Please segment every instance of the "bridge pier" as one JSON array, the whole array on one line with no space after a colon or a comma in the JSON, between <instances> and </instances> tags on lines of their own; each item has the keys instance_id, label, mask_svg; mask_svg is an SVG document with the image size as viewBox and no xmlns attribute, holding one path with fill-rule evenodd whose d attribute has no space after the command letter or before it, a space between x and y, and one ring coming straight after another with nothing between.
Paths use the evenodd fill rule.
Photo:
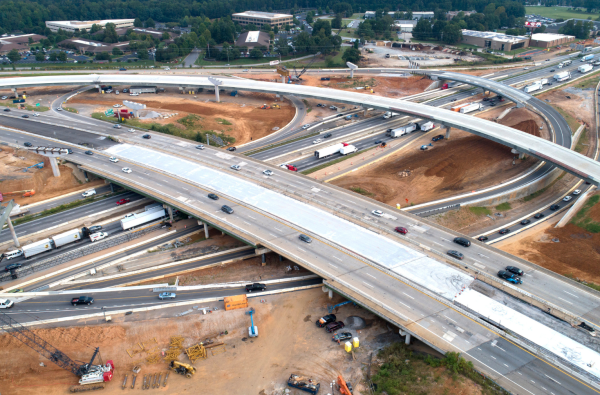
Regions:
<instances>
[{"instance_id":1,"label":"bridge pier","mask_svg":"<svg viewBox=\"0 0 600 395\"><path fill-rule=\"evenodd\" d=\"M19 242L15 231L9 216L6 221L8 225L8 227L9 229L15 245L15 247L19 248L21 247Z\"/></svg>"},{"instance_id":2,"label":"bridge pier","mask_svg":"<svg viewBox=\"0 0 600 395\"><path fill-rule=\"evenodd\" d=\"M262 262L262 266L266 266L266 257L264 253L262 255L261 253Z\"/></svg>"},{"instance_id":3,"label":"bridge pier","mask_svg":"<svg viewBox=\"0 0 600 395\"><path fill-rule=\"evenodd\" d=\"M215 94L217 104L219 101L220 103L219 90L219 86L222 85L222 81L212 77L208 77L209 82L210 82L214 85L215 89Z\"/></svg>"},{"instance_id":4,"label":"bridge pier","mask_svg":"<svg viewBox=\"0 0 600 395\"><path fill-rule=\"evenodd\" d=\"M165 204L163 204L163 208L166 208L169 214L170 221L173 222L174 220L173 215L173 211L172 207L169 206Z\"/></svg>"},{"instance_id":5,"label":"bridge pier","mask_svg":"<svg viewBox=\"0 0 600 395\"><path fill-rule=\"evenodd\" d=\"M281 262L283 261L283 257L280 255L278 255L280 263Z\"/></svg>"},{"instance_id":6,"label":"bridge pier","mask_svg":"<svg viewBox=\"0 0 600 395\"><path fill-rule=\"evenodd\" d=\"M399 335L405 337L405 343L406 345L410 345L411 335L407 332L406 332L401 329L399 331Z\"/></svg>"},{"instance_id":7,"label":"bridge pier","mask_svg":"<svg viewBox=\"0 0 600 395\"><path fill-rule=\"evenodd\" d=\"M208 224L201 221L202 220L197 220L198 224L198 225L202 225L204 228L205 238L208 239L209 237L209 228Z\"/></svg>"},{"instance_id":8,"label":"bridge pier","mask_svg":"<svg viewBox=\"0 0 600 395\"><path fill-rule=\"evenodd\" d=\"M519 159L521 159L521 160L525 158L525 153L521 152L519 154Z\"/></svg>"},{"instance_id":9,"label":"bridge pier","mask_svg":"<svg viewBox=\"0 0 600 395\"><path fill-rule=\"evenodd\" d=\"M333 292L330 288L329 290L329 296L328 294L329 299L332 299L333 297Z\"/></svg>"},{"instance_id":10,"label":"bridge pier","mask_svg":"<svg viewBox=\"0 0 600 395\"><path fill-rule=\"evenodd\" d=\"M89 178L87 172L88 171L83 170L83 172L85 179L86 182L89 182Z\"/></svg>"},{"instance_id":11,"label":"bridge pier","mask_svg":"<svg viewBox=\"0 0 600 395\"><path fill-rule=\"evenodd\" d=\"M283 74L281 77L282 79L282 83L285 84L285 78L286 78Z\"/></svg>"},{"instance_id":12,"label":"bridge pier","mask_svg":"<svg viewBox=\"0 0 600 395\"><path fill-rule=\"evenodd\" d=\"M53 172L53 176L56 177L60 177L60 171L55 157L49 157L49 161Z\"/></svg>"},{"instance_id":13,"label":"bridge pier","mask_svg":"<svg viewBox=\"0 0 600 395\"><path fill-rule=\"evenodd\" d=\"M12 92L15 94L15 98L18 99L19 97L19 96L18 92L16 88L11 88Z\"/></svg>"},{"instance_id":14,"label":"bridge pier","mask_svg":"<svg viewBox=\"0 0 600 395\"><path fill-rule=\"evenodd\" d=\"M450 131L451 127L446 127L446 133L445 137L448 141L450 137Z\"/></svg>"}]
</instances>

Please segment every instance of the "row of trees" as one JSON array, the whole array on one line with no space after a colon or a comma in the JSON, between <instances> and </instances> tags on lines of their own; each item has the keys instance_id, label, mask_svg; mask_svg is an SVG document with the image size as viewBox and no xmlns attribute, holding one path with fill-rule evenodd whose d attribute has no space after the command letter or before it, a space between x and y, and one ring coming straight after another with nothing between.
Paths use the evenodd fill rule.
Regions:
<instances>
[{"instance_id":1,"label":"row of trees","mask_svg":"<svg viewBox=\"0 0 600 395\"><path fill-rule=\"evenodd\" d=\"M61 50L60 52L53 52L49 54L49 61L59 61L63 62L67 61L67 54ZM7 55L8 59L13 63L19 61L21 58L21 56L17 50L13 48ZM35 53L35 61L42 62L46 60L45 58L46 56L42 51Z\"/></svg>"}]
</instances>

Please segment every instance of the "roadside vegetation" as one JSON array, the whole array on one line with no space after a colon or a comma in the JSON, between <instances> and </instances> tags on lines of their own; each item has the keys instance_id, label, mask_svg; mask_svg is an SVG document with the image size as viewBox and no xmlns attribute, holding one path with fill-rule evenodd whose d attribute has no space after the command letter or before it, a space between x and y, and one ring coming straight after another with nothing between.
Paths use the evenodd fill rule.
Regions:
<instances>
[{"instance_id":1,"label":"roadside vegetation","mask_svg":"<svg viewBox=\"0 0 600 395\"><path fill-rule=\"evenodd\" d=\"M526 14L530 14L541 15L539 16L555 19L564 19L564 20L572 18L581 19L586 19L590 18L590 17L594 19L598 18L598 14L595 12L587 12L583 9L577 8L572 8L553 6L549 7L543 6L525 6Z\"/></svg>"},{"instance_id":2,"label":"roadside vegetation","mask_svg":"<svg viewBox=\"0 0 600 395\"><path fill-rule=\"evenodd\" d=\"M501 211L507 211L511 209L511 207L510 203L506 202L495 207L496 210Z\"/></svg>"},{"instance_id":3,"label":"roadside vegetation","mask_svg":"<svg viewBox=\"0 0 600 395\"><path fill-rule=\"evenodd\" d=\"M43 112L51 110L49 109L51 108L44 106L34 106L26 104L25 105L25 109L29 111ZM14 108L18 108L18 104L8 102L1 104L4 106Z\"/></svg>"},{"instance_id":4,"label":"roadside vegetation","mask_svg":"<svg viewBox=\"0 0 600 395\"><path fill-rule=\"evenodd\" d=\"M586 149L587 144L584 143L587 141L587 129L584 129L581 133L574 150L579 153L582 153L583 150Z\"/></svg>"},{"instance_id":5,"label":"roadside vegetation","mask_svg":"<svg viewBox=\"0 0 600 395\"><path fill-rule=\"evenodd\" d=\"M489 215L493 214L492 213L487 207L468 207L469 211L478 216Z\"/></svg>"},{"instance_id":6,"label":"roadside vegetation","mask_svg":"<svg viewBox=\"0 0 600 395\"><path fill-rule=\"evenodd\" d=\"M563 172L560 176L549 185L523 198L524 202L528 202L542 195L543 194L552 187L552 186L566 175L566 172Z\"/></svg>"},{"instance_id":7,"label":"roadside vegetation","mask_svg":"<svg viewBox=\"0 0 600 395\"><path fill-rule=\"evenodd\" d=\"M580 210L576 213L571 222L577 226L591 233L600 233L600 222L596 221L588 215L590 211L596 204L599 204L600 199L600 195L596 194L589 199Z\"/></svg>"},{"instance_id":8,"label":"roadside vegetation","mask_svg":"<svg viewBox=\"0 0 600 395\"><path fill-rule=\"evenodd\" d=\"M370 192L367 190L360 187L352 187L348 189L352 190L354 192L358 193L365 196L373 196L375 195L371 192Z\"/></svg>"}]
</instances>

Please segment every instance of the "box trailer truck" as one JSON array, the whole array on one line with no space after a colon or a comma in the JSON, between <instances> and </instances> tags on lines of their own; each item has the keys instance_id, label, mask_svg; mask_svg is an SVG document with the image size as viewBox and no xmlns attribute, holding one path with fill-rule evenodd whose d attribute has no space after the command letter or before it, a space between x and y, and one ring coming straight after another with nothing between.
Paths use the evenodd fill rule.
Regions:
<instances>
[{"instance_id":1,"label":"box trailer truck","mask_svg":"<svg viewBox=\"0 0 600 395\"><path fill-rule=\"evenodd\" d=\"M528 86L524 87L523 91L526 93L530 93L541 89L542 87L542 85L538 81Z\"/></svg>"},{"instance_id":2,"label":"box trailer truck","mask_svg":"<svg viewBox=\"0 0 600 395\"><path fill-rule=\"evenodd\" d=\"M23 255L28 259L31 257L46 251L53 250L53 243L51 239L47 238L30 244L22 247Z\"/></svg>"},{"instance_id":3,"label":"box trailer truck","mask_svg":"<svg viewBox=\"0 0 600 395\"><path fill-rule=\"evenodd\" d=\"M318 159L324 158L339 152L344 146L340 143L334 145L317 150L314 152L314 156Z\"/></svg>"},{"instance_id":4,"label":"box trailer truck","mask_svg":"<svg viewBox=\"0 0 600 395\"><path fill-rule=\"evenodd\" d=\"M578 71L581 73L585 73L593 69L593 66L589 64L587 64L578 67Z\"/></svg>"},{"instance_id":5,"label":"box trailer truck","mask_svg":"<svg viewBox=\"0 0 600 395\"><path fill-rule=\"evenodd\" d=\"M54 236L50 238L54 244L55 248L59 248L64 245L81 240L83 235L79 229L74 229Z\"/></svg>"},{"instance_id":6,"label":"box trailer truck","mask_svg":"<svg viewBox=\"0 0 600 395\"><path fill-rule=\"evenodd\" d=\"M554 80L558 82L564 81L570 79L571 77L571 76L570 72L566 71L564 71L553 76Z\"/></svg>"},{"instance_id":7,"label":"box trailer truck","mask_svg":"<svg viewBox=\"0 0 600 395\"><path fill-rule=\"evenodd\" d=\"M425 132L431 130L435 127L434 123L430 121L426 121L428 122L420 122L417 124L418 128L418 130L424 131Z\"/></svg>"},{"instance_id":8,"label":"box trailer truck","mask_svg":"<svg viewBox=\"0 0 600 395\"><path fill-rule=\"evenodd\" d=\"M465 103L452 107L451 108L452 111L459 112L461 108L471 105L473 103Z\"/></svg>"},{"instance_id":9,"label":"box trailer truck","mask_svg":"<svg viewBox=\"0 0 600 395\"><path fill-rule=\"evenodd\" d=\"M127 230L147 223L164 217L166 216L166 211L162 208L156 210L150 211L146 211L142 213L134 214L125 218L121 220L121 225L123 230Z\"/></svg>"},{"instance_id":10,"label":"box trailer truck","mask_svg":"<svg viewBox=\"0 0 600 395\"><path fill-rule=\"evenodd\" d=\"M592 54L584 56L583 56L580 61L582 62L586 62L591 60L594 59L594 55Z\"/></svg>"},{"instance_id":11,"label":"box trailer truck","mask_svg":"<svg viewBox=\"0 0 600 395\"><path fill-rule=\"evenodd\" d=\"M351 145L349 145L342 147L339 151L341 155L345 155L344 156L357 151L357 149L355 146Z\"/></svg>"},{"instance_id":12,"label":"box trailer truck","mask_svg":"<svg viewBox=\"0 0 600 395\"><path fill-rule=\"evenodd\" d=\"M480 103L474 103L468 106L464 107L463 107L458 111L461 113L468 113L477 110L481 110L483 107L484 106Z\"/></svg>"}]
</instances>

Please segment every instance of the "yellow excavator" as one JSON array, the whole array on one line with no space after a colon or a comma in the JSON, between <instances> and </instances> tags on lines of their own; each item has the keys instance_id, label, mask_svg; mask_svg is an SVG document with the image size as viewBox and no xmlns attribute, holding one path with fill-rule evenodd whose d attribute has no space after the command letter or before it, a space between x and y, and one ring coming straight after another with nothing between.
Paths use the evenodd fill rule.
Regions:
<instances>
[{"instance_id":1,"label":"yellow excavator","mask_svg":"<svg viewBox=\"0 0 600 395\"><path fill-rule=\"evenodd\" d=\"M169 367L177 373L186 376L187 378L191 378L196 372L196 368L191 365L187 364L177 361L172 361L169 366Z\"/></svg>"}]
</instances>

